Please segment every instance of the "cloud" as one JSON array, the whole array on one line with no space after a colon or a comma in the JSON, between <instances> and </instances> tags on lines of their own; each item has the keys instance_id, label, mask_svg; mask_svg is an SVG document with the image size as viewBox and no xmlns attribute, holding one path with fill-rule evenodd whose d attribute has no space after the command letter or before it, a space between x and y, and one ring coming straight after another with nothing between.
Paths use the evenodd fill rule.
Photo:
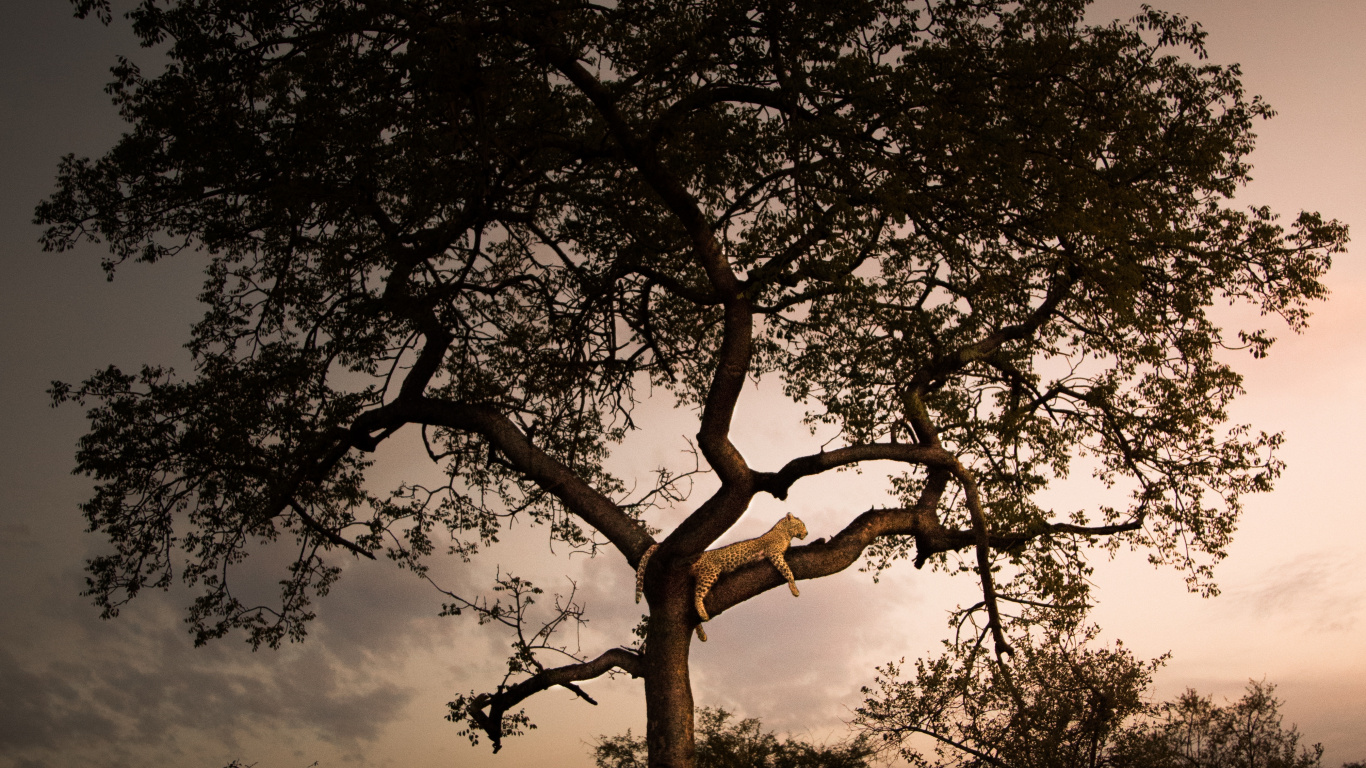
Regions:
<instances>
[{"instance_id":1,"label":"cloud","mask_svg":"<svg viewBox=\"0 0 1366 768\"><path fill-rule=\"evenodd\" d=\"M200 765L208 755L225 755L224 765L246 744L260 739L328 745L329 750L357 756L400 714L413 695L412 687L394 676L391 666L346 664L332 648L316 642L253 654L243 644L217 643L195 650L178 619L178 607L165 595L143 594L136 605L117 620L99 623L88 606L61 607L25 641L0 652L0 765L83 763L100 768L177 761Z\"/></svg>"},{"instance_id":2,"label":"cloud","mask_svg":"<svg viewBox=\"0 0 1366 768\"><path fill-rule=\"evenodd\" d=\"M0 545L26 545L32 540L33 532L30 526L23 522L7 522L0 523Z\"/></svg>"},{"instance_id":3,"label":"cloud","mask_svg":"<svg viewBox=\"0 0 1366 768\"><path fill-rule=\"evenodd\" d=\"M1364 570L1359 560L1334 553L1321 553L1300 560L1283 562L1267 569L1254 580L1253 584L1230 593L1230 600L1244 610L1293 622L1305 622L1325 630L1348 631L1355 626L1360 616L1363 598L1354 587L1362 580Z\"/></svg>"},{"instance_id":4,"label":"cloud","mask_svg":"<svg viewBox=\"0 0 1366 768\"><path fill-rule=\"evenodd\" d=\"M115 735L115 723L102 713L82 687L81 682L56 669L33 671L24 668L13 654L0 649L0 755L14 749L54 748L72 738L110 739Z\"/></svg>"}]
</instances>

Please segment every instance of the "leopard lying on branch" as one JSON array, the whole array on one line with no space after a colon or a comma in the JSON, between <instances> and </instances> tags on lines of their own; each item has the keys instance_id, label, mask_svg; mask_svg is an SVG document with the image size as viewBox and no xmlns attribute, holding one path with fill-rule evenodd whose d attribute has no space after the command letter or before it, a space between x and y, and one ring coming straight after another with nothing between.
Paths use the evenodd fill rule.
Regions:
<instances>
[{"instance_id":1,"label":"leopard lying on branch","mask_svg":"<svg viewBox=\"0 0 1366 768\"><path fill-rule=\"evenodd\" d=\"M800 596L794 576L785 561L784 554L789 547L792 538L805 539L807 530L803 522L789 513L775 524L772 529L760 536L701 553L689 569L695 578L696 587L694 599L696 611L703 622L711 620L704 607L704 598L722 573L731 571L745 564L767 558L786 579L794 596ZM650 547L641 558L636 575L636 602L639 603L644 586L644 573L650 557L658 545ZM700 624L696 629L699 639L704 642L708 639Z\"/></svg>"}]
</instances>

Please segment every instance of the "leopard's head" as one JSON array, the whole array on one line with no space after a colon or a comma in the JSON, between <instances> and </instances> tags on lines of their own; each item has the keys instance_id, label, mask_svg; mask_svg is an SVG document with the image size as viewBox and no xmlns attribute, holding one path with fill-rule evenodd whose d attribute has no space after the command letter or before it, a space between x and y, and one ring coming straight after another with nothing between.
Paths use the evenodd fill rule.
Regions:
<instances>
[{"instance_id":1,"label":"leopard's head","mask_svg":"<svg viewBox=\"0 0 1366 768\"><path fill-rule=\"evenodd\" d=\"M788 530L791 531L793 536L798 539L804 540L808 533L807 529L803 522L788 512L786 516Z\"/></svg>"}]
</instances>

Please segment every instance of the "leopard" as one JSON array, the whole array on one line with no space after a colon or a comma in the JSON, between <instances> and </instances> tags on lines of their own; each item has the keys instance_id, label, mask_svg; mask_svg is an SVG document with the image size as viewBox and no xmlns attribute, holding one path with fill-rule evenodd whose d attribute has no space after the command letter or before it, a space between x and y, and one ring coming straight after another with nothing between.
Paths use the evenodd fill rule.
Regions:
<instances>
[{"instance_id":1,"label":"leopard","mask_svg":"<svg viewBox=\"0 0 1366 768\"><path fill-rule=\"evenodd\" d=\"M756 538L741 541L701 553L689 569L695 580L694 606L703 623L711 620L704 606L704 598L722 573L731 571L745 564L767 558L786 579L794 597L801 596L794 577L784 558L784 554L791 544L792 538L805 539L808 532L804 523L789 512L767 532ZM643 555L636 571L636 602L639 603L643 591L645 570L649 559L658 545L651 546ZM700 641L707 642L707 636L700 624L696 629Z\"/></svg>"}]
</instances>

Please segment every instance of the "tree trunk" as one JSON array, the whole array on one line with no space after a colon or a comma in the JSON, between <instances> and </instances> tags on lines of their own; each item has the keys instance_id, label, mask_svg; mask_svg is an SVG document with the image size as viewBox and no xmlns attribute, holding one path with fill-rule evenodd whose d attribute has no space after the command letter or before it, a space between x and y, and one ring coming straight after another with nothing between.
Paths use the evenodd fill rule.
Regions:
<instances>
[{"instance_id":1,"label":"tree trunk","mask_svg":"<svg viewBox=\"0 0 1366 768\"><path fill-rule=\"evenodd\" d=\"M689 590L673 588L666 590L660 605L652 605L645 652L645 691L647 718L648 765L652 768L693 768L695 755L694 730L694 709L689 672L689 654L693 621Z\"/></svg>"}]
</instances>

